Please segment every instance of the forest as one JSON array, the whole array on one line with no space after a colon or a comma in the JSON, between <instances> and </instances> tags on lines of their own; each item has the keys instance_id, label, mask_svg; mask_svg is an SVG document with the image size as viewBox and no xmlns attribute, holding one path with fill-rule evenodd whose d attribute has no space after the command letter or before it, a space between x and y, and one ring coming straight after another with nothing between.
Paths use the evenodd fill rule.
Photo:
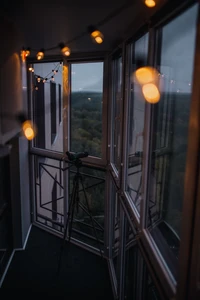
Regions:
<instances>
[{"instance_id":1,"label":"forest","mask_svg":"<svg viewBox=\"0 0 200 300\"><path fill-rule=\"evenodd\" d=\"M70 132L71 142L71 151L78 152L87 151L91 157L92 156L101 157L102 149L101 150L102 142L102 93L87 91L89 92L73 92L71 95L71 128Z\"/></svg>"},{"instance_id":2,"label":"forest","mask_svg":"<svg viewBox=\"0 0 200 300\"><path fill-rule=\"evenodd\" d=\"M102 149L102 97L102 93L87 91L89 92L73 92L71 95L71 130L70 134L71 140L71 151L76 152L82 152L87 151L91 157L92 156L101 157ZM101 225L99 227L96 223L96 227L98 236L103 241L103 233L100 229L100 227L104 228L104 208L105 184L104 180L105 175L103 171L85 167L80 169L81 173L83 176L83 183L86 189L86 195L92 217ZM87 208L86 200L83 192L79 192L80 204L79 211L75 210L75 220L73 228L94 236L94 230L87 225L93 226L90 218L87 214L81 207L83 205ZM74 173L71 171L70 190L71 193L73 183ZM78 235L78 238L86 241L86 239ZM88 240L88 243L93 242Z\"/></svg>"}]
</instances>

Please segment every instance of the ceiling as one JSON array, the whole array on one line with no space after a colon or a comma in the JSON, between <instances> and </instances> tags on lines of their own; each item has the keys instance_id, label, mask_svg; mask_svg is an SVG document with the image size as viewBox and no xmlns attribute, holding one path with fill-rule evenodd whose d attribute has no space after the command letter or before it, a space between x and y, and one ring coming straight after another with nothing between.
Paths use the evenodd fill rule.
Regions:
<instances>
[{"instance_id":1,"label":"ceiling","mask_svg":"<svg viewBox=\"0 0 200 300\"><path fill-rule=\"evenodd\" d=\"M64 0L44 1L38 0L32 1L18 1L12 2L3 0L1 3L1 8L5 15L14 22L22 34L25 44L22 46L37 50L44 48L50 54L59 54L59 48L57 47L60 42L68 43L73 53L82 52L107 51L112 50L123 39L129 34L129 31L134 31L134 24L139 20L145 22L149 13L154 13L159 7L159 2L157 7L149 10L144 4L142 0L104 0L98 1L84 0ZM104 43L100 45L93 43L87 32L88 25L99 25L99 29L104 35ZM49 48L56 48L51 50Z\"/></svg>"}]
</instances>

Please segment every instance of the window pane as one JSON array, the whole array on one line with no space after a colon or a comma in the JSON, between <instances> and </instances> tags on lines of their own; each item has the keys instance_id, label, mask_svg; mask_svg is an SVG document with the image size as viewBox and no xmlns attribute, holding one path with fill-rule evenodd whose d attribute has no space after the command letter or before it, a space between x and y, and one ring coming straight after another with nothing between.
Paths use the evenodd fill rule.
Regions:
<instances>
[{"instance_id":1,"label":"window pane","mask_svg":"<svg viewBox=\"0 0 200 300\"><path fill-rule=\"evenodd\" d=\"M122 58L121 56L119 57L113 61L113 67L112 71L113 73L112 94L113 99L112 100L112 125L111 129L112 135L111 133L112 139L112 161L117 169L118 170L119 170L120 162L120 135L121 113L122 89Z\"/></svg>"},{"instance_id":2,"label":"window pane","mask_svg":"<svg viewBox=\"0 0 200 300\"><path fill-rule=\"evenodd\" d=\"M138 40L133 44L131 46L131 53L130 72L129 76L130 80L130 84L129 107L128 120L129 124L128 131L128 145L127 149L128 153L128 162L127 185L127 190L135 205L139 213L140 210L140 201L142 177L142 162L143 140L144 121L145 107L145 102L141 92L141 88L138 84L133 81L133 75L135 71L141 64L142 59L142 65L147 65L148 47L148 33Z\"/></svg>"},{"instance_id":3,"label":"window pane","mask_svg":"<svg viewBox=\"0 0 200 300\"><path fill-rule=\"evenodd\" d=\"M36 195L35 200L36 218L37 222L44 224L49 227L59 231L63 231L64 221L64 188L63 184L64 180L63 175L63 161L52 159L46 157L34 156L34 164L35 174L34 178L35 182L35 187Z\"/></svg>"},{"instance_id":4,"label":"window pane","mask_svg":"<svg viewBox=\"0 0 200 300\"><path fill-rule=\"evenodd\" d=\"M32 87L33 85L32 94L33 120L36 125L37 129L37 134L34 140L34 146L39 148L62 152L63 152L63 129L61 121L62 121L62 63L58 62L54 62L50 63L35 63L33 66L34 72L32 78Z\"/></svg>"},{"instance_id":5,"label":"window pane","mask_svg":"<svg viewBox=\"0 0 200 300\"><path fill-rule=\"evenodd\" d=\"M133 233L132 229L129 224L128 221L127 216L125 219L126 231L125 229L126 234L125 239L126 239L125 244L125 266L124 287L124 298L128 300L135 299L137 299L138 295L139 285L137 278L138 280L138 248L136 242L136 237L135 233Z\"/></svg>"},{"instance_id":6,"label":"window pane","mask_svg":"<svg viewBox=\"0 0 200 300\"><path fill-rule=\"evenodd\" d=\"M70 134L70 143L71 141L70 149L74 152L78 152L87 151L91 157L92 156L101 157L102 153L102 114L103 92L103 62L94 62L90 63L79 63L71 65L71 116L70 123L71 127Z\"/></svg>"},{"instance_id":7,"label":"window pane","mask_svg":"<svg viewBox=\"0 0 200 300\"><path fill-rule=\"evenodd\" d=\"M155 113L153 149L152 155L151 178L150 186L151 190L148 215L149 217L149 226L157 221L157 226L151 231L152 235L174 276L176 277L177 264L180 240L180 230L182 214L185 168L187 148L189 115L190 111L191 92L196 31L197 5L195 5L168 24L162 30L162 34L160 60L160 80L161 98L159 103L155 105Z\"/></svg>"},{"instance_id":8,"label":"window pane","mask_svg":"<svg viewBox=\"0 0 200 300\"><path fill-rule=\"evenodd\" d=\"M152 279L152 276L143 257L139 247L138 246L137 239L130 226L128 222L127 218L125 218L126 222L125 221L126 227L126 234L125 239L126 237L125 248L125 271L124 276L124 299L130 300L134 299L153 300L157 300L161 299L161 298L155 284Z\"/></svg>"},{"instance_id":9,"label":"window pane","mask_svg":"<svg viewBox=\"0 0 200 300\"><path fill-rule=\"evenodd\" d=\"M103 252L104 238L104 210L105 188L105 172L94 168L85 167L81 167L80 172L81 173L77 173L78 169L73 166L70 170L70 176L69 189L70 193L69 198L69 206L74 204L74 209L73 211L73 205L70 213L70 221L73 220L72 233L72 237L73 237L95 247Z\"/></svg>"}]
</instances>

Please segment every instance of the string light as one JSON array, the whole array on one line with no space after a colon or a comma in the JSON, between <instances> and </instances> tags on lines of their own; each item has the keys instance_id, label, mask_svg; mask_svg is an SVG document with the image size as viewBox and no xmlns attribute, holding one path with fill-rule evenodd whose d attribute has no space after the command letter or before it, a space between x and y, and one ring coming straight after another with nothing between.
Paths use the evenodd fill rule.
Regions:
<instances>
[{"instance_id":1,"label":"string light","mask_svg":"<svg viewBox=\"0 0 200 300\"><path fill-rule=\"evenodd\" d=\"M69 47L67 47L64 43L60 43L59 45L62 55L66 56L70 56L71 52Z\"/></svg>"},{"instance_id":2,"label":"string light","mask_svg":"<svg viewBox=\"0 0 200 300\"><path fill-rule=\"evenodd\" d=\"M145 4L146 6L151 8L156 6L156 2L153 0L145 0Z\"/></svg>"},{"instance_id":3,"label":"string light","mask_svg":"<svg viewBox=\"0 0 200 300\"><path fill-rule=\"evenodd\" d=\"M44 58L44 50L42 49L37 53L36 58L37 56L37 60L40 60Z\"/></svg>"},{"instance_id":4,"label":"string light","mask_svg":"<svg viewBox=\"0 0 200 300\"><path fill-rule=\"evenodd\" d=\"M88 27L88 31L93 41L94 41L98 44L104 43L103 42L104 38L103 34L92 25L91 25L89 26Z\"/></svg>"},{"instance_id":5,"label":"string light","mask_svg":"<svg viewBox=\"0 0 200 300\"><path fill-rule=\"evenodd\" d=\"M36 75L35 73L35 77L38 83L43 82L41 83L45 83L49 80L55 81L54 75L55 76L57 73L58 75L59 70L62 65L62 62L60 62L56 65L55 69L54 69L45 76L43 77L39 75ZM29 67L28 69L31 73L34 69L32 67ZM37 90L38 90L38 86L35 86L34 89ZM53 72L53 76L52 74Z\"/></svg>"},{"instance_id":6,"label":"string light","mask_svg":"<svg viewBox=\"0 0 200 300\"><path fill-rule=\"evenodd\" d=\"M160 99L160 93L157 87L154 83L148 83L143 85L142 90L145 100L150 103L153 104L157 103Z\"/></svg>"},{"instance_id":7,"label":"string light","mask_svg":"<svg viewBox=\"0 0 200 300\"><path fill-rule=\"evenodd\" d=\"M158 73L154 68L146 66L147 67L142 67L136 70L135 73L135 78L138 83L142 85L145 84L155 81L158 75Z\"/></svg>"},{"instance_id":8,"label":"string light","mask_svg":"<svg viewBox=\"0 0 200 300\"><path fill-rule=\"evenodd\" d=\"M29 120L25 120L27 121L23 122L22 126L22 130L24 135L28 140L32 140L36 135L36 130L33 125L33 123Z\"/></svg>"},{"instance_id":9,"label":"string light","mask_svg":"<svg viewBox=\"0 0 200 300\"><path fill-rule=\"evenodd\" d=\"M162 77L165 81L169 81L170 84L174 86L175 84L177 85L181 84L182 85L191 87L192 85L192 83L188 81L180 81L172 79L170 79L168 75L163 73L159 73L158 76ZM182 91L183 93L183 89L178 88L177 87L176 92L179 93Z\"/></svg>"},{"instance_id":10,"label":"string light","mask_svg":"<svg viewBox=\"0 0 200 300\"><path fill-rule=\"evenodd\" d=\"M23 112L20 112L16 117L17 119L21 124L22 131L24 135L28 140L32 140L36 135L37 132L35 124L32 123L32 121L28 120Z\"/></svg>"},{"instance_id":11,"label":"string light","mask_svg":"<svg viewBox=\"0 0 200 300\"><path fill-rule=\"evenodd\" d=\"M98 27L97 28L104 25L109 22L114 18L121 14L122 12L123 11L127 9L134 4L132 4L132 1L125 2L127 3L124 3L120 6L116 8L116 9L112 11L101 20L93 26L92 27L96 29L92 31L93 33L94 31L92 38L97 44L101 44L103 42L104 38L103 34L97 29L94 27ZM70 51L69 45L73 42L87 35L88 35L88 27L87 29L70 40L69 40L65 43L59 43L51 48L43 49L43 52L45 49L45 53L49 51L50 51L61 48L61 45L63 49L63 46L68 47L67 51L64 51L63 55L68 56L71 54L71 49ZM42 52L37 49L27 48L27 50L31 51L32 54L32 51L40 52ZM91 36L91 32L89 33ZM44 56L44 51L43 54Z\"/></svg>"}]
</instances>

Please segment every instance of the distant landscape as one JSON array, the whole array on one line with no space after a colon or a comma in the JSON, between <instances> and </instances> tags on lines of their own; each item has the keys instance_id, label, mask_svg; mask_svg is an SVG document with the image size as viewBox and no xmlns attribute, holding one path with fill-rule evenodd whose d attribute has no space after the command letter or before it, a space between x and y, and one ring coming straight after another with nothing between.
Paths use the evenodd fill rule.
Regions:
<instances>
[{"instance_id":1,"label":"distant landscape","mask_svg":"<svg viewBox=\"0 0 200 300\"><path fill-rule=\"evenodd\" d=\"M102 152L101 146L102 144L102 93L96 92L85 91L83 92L73 92L71 95L71 135L70 133L71 141L71 151L78 152L87 151L91 156L95 156L100 157Z\"/></svg>"}]
</instances>

